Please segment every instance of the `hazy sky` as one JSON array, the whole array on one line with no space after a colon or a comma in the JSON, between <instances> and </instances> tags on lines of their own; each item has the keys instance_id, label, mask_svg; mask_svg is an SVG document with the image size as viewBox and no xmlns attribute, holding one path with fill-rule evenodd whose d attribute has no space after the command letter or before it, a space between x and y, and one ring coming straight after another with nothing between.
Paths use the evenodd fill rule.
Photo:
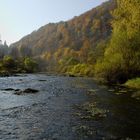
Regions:
<instances>
[{"instance_id":1,"label":"hazy sky","mask_svg":"<svg viewBox=\"0 0 140 140\"><path fill-rule=\"evenodd\" d=\"M89 10L107 0L0 0L0 32L2 40L7 40L8 44L12 43L19 40L22 37L28 34L42 26L50 22L56 22L64 20L64 21L70 19L83 13Z\"/></svg>"}]
</instances>

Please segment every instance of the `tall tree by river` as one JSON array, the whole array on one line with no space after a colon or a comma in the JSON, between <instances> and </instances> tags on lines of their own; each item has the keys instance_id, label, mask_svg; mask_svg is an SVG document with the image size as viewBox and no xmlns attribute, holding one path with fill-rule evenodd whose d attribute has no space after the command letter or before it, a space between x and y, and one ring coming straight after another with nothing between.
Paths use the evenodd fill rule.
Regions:
<instances>
[{"instance_id":1,"label":"tall tree by river","mask_svg":"<svg viewBox=\"0 0 140 140\"><path fill-rule=\"evenodd\" d=\"M127 79L132 78L139 76L140 76L140 25L140 1L138 0L128 0L130 1L122 0L117 0L117 5L118 5L117 9L113 12L113 16L114 18L112 23L113 31L111 39L109 44L104 54L104 58L103 60L98 62L96 66L96 75L103 78L108 81L113 82L125 82Z\"/></svg>"}]
</instances>

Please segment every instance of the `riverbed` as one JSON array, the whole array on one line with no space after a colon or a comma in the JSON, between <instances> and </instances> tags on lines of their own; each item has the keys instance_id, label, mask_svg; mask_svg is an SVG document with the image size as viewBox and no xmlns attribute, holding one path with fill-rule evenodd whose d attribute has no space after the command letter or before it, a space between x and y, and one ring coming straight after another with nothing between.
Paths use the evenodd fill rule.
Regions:
<instances>
[{"instance_id":1,"label":"riverbed","mask_svg":"<svg viewBox=\"0 0 140 140\"><path fill-rule=\"evenodd\" d=\"M0 80L0 139L5 140L140 140L140 99L132 98L132 94L136 91L131 90L127 90L122 87L112 86L111 87L97 84L92 78L74 77L57 76L41 74L20 74L22 75L7 77L1 77ZM104 117L99 118L87 119L81 116L87 114L80 108L87 103L96 104L96 107L105 111ZM15 94L17 89L20 90L24 90L28 88L40 91L34 94L31 93L19 95Z\"/></svg>"}]
</instances>

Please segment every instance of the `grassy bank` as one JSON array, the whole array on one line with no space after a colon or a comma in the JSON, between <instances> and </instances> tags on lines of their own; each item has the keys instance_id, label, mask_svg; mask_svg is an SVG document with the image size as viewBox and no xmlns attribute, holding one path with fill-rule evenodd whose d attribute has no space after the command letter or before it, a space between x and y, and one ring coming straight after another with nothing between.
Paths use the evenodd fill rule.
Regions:
<instances>
[{"instance_id":1,"label":"grassy bank","mask_svg":"<svg viewBox=\"0 0 140 140\"><path fill-rule=\"evenodd\" d=\"M140 89L140 78L137 78L129 80L125 83L125 87L126 86L130 88Z\"/></svg>"}]
</instances>

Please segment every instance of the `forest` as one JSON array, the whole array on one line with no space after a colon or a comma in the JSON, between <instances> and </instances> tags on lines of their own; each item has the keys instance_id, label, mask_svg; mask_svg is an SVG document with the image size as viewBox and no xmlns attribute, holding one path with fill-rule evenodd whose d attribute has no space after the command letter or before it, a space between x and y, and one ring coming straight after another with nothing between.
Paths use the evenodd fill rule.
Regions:
<instances>
[{"instance_id":1,"label":"forest","mask_svg":"<svg viewBox=\"0 0 140 140\"><path fill-rule=\"evenodd\" d=\"M139 79L140 73L140 5L140 0L132 0L128 1L124 0L111 0L85 13L66 22L62 21L58 23L51 23L46 25L26 36L17 42L12 44L10 47L6 47L0 46L0 56L1 60L0 65L0 69L1 73L7 72L13 68L12 72L47 72L51 71L59 73L63 73L68 75L79 76L86 76L93 77L100 81L104 83L119 84L124 84L128 80L133 79L132 81L137 81L137 83L140 87Z\"/></svg>"}]
</instances>

